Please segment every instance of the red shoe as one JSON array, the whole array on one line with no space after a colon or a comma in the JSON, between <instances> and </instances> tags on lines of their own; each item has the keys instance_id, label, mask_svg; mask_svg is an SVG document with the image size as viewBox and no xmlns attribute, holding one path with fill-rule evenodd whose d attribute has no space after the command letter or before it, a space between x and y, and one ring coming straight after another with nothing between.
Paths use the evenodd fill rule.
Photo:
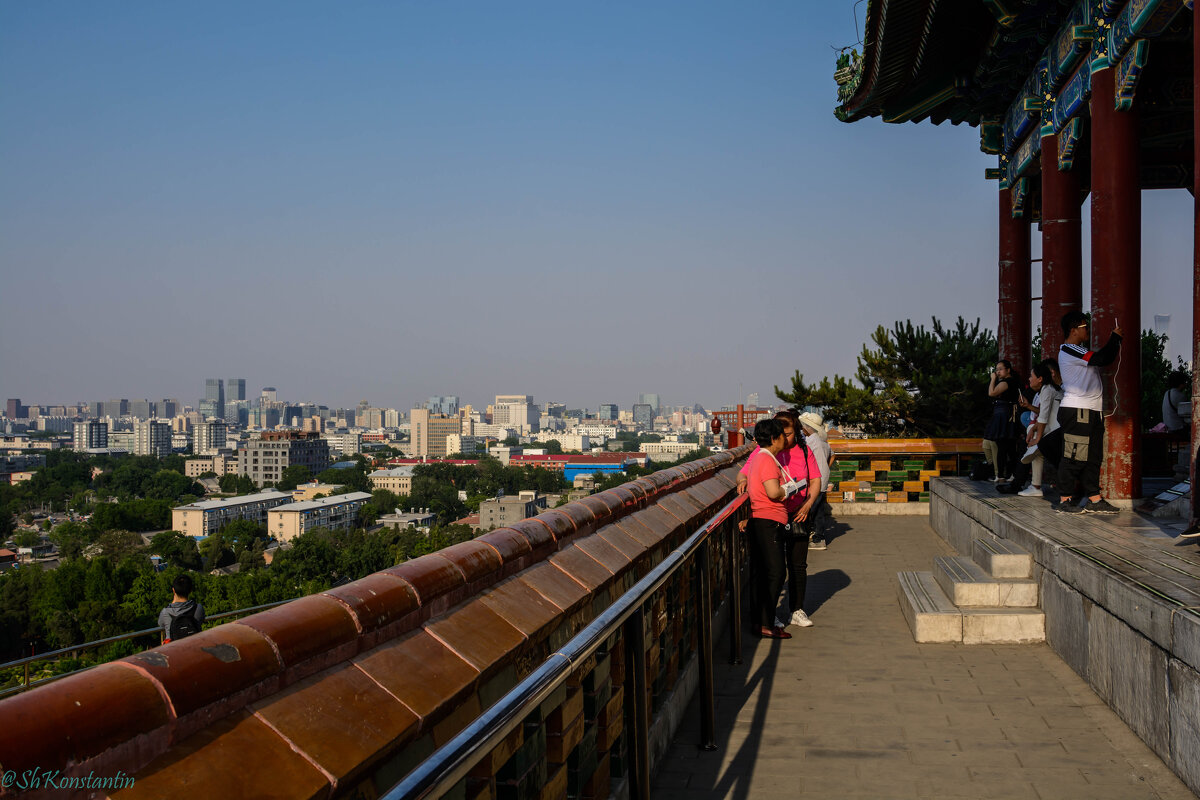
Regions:
<instances>
[{"instance_id":1,"label":"red shoe","mask_svg":"<svg viewBox=\"0 0 1200 800\"><path fill-rule=\"evenodd\" d=\"M786 631L783 627L772 627L762 626L760 629L760 634L762 638L777 639L791 639L793 635Z\"/></svg>"}]
</instances>

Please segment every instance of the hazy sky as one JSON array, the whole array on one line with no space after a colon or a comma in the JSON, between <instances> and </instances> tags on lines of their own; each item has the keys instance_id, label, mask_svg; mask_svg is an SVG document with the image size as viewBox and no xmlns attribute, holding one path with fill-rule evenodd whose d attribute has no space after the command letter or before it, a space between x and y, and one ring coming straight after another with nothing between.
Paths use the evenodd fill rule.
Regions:
<instances>
[{"instance_id":1,"label":"hazy sky","mask_svg":"<svg viewBox=\"0 0 1200 800\"><path fill-rule=\"evenodd\" d=\"M996 327L996 184L982 178L995 159L979 152L975 128L835 120L834 50L857 40L851 0L683 2L34 3L0 0L0 395L32 403L170 396L195 404L208 377L246 377L251 395L270 384L285 398L348 406L360 400L403 408L432 394L456 394L478 405L503 392L595 409L603 401L631 405L639 392L657 392L664 402L719 406L758 391L765 403L797 368L810 378L854 371L856 355L877 323L962 316ZM1172 352L1184 353L1190 327L1192 198L1175 191L1144 194L1143 328L1171 313Z\"/></svg>"}]
</instances>

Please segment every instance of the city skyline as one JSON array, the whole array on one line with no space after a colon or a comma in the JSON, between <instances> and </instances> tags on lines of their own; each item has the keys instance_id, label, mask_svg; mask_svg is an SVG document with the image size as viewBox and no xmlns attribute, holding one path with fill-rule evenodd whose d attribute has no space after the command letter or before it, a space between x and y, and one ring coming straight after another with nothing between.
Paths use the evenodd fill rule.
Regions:
<instances>
[{"instance_id":1,"label":"city skyline","mask_svg":"<svg viewBox=\"0 0 1200 800\"><path fill-rule=\"evenodd\" d=\"M877 325L962 316L996 330L996 185L982 177L996 160L979 152L977 129L836 121L835 51L856 44L863 9L852 4L613 3L591 8L544 3L330 7L307 3L101 6L10 4L0 36L3 183L0 187L0 342L0 395L61 402L127 396L197 400L193 376L245 375L251 387L276 384L284 395L348 408L364 397L398 408L447 391L472 402L509 390L589 408L655 391L668 403L733 404L756 392L768 404L797 368L809 379L854 372L856 356ZM1192 198L1184 191L1143 192L1142 328L1154 329L1154 314L1171 316L1169 356L1189 358L1191 244L1173 232L1192 221ZM1089 262L1089 205L1084 205L1084 264Z\"/></svg>"}]
</instances>

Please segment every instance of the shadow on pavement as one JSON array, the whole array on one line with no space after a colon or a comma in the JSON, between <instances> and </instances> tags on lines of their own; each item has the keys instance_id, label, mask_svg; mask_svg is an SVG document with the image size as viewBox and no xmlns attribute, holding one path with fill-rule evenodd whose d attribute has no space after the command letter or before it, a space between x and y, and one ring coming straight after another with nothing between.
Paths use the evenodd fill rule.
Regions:
<instances>
[{"instance_id":1,"label":"shadow on pavement","mask_svg":"<svg viewBox=\"0 0 1200 800\"><path fill-rule=\"evenodd\" d=\"M838 592L848 587L852 582L850 576L839 569L829 569L809 575L805 595L805 607L810 615L816 612L823 604Z\"/></svg>"}]
</instances>

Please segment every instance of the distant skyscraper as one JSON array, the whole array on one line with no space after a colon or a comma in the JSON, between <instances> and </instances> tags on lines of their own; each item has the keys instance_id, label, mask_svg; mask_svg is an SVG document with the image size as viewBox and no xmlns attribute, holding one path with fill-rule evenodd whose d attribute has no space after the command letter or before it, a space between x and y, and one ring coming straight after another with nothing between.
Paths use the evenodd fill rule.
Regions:
<instances>
[{"instance_id":1,"label":"distant skyscraper","mask_svg":"<svg viewBox=\"0 0 1200 800\"><path fill-rule=\"evenodd\" d=\"M615 404L600 404L598 415L598 419L603 420L617 420L619 413L618 406Z\"/></svg>"},{"instance_id":2,"label":"distant skyscraper","mask_svg":"<svg viewBox=\"0 0 1200 800\"><path fill-rule=\"evenodd\" d=\"M9 398L7 401L6 412L6 416L11 419L25 418L28 412L26 407L23 406L19 398Z\"/></svg>"},{"instance_id":3,"label":"distant skyscraper","mask_svg":"<svg viewBox=\"0 0 1200 800\"><path fill-rule=\"evenodd\" d=\"M225 390L225 396L226 402L240 402L246 400L246 379L242 378L230 378L226 380Z\"/></svg>"},{"instance_id":4,"label":"distant skyscraper","mask_svg":"<svg viewBox=\"0 0 1200 800\"><path fill-rule=\"evenodd\" d=\"M155 404L145 399L131 401L129 410L130 416L140 420L146 420L156 415Z\"/></svg>"},{"instance_id":5,"label":"distant skyscraper","mask_svg":"<svg viewBox=\"0 0 1200 800\"><path fill-rule=\"evenodd\" d=\"M225 400L223 380L219 379L206 379L206 386L205 397L200 403L200 411L205 417L224 418L225 412L224 406Z\"/></svg>"},{"instance_id":6,"label":"distant skyscraper","mask_svg":"<svg viewBox=\"0 0 1200 800\"><path fill-rule=\"evenodd\" d=\"M651 406L654 415L657 416L660 409L660 402L659 395L655 394L647 394L639 394L639 404L647 404Z\"/></svg>"},{"instance_id":7,"label":"distant skyscraper","mask_svg":"<svg viewBox=\"0 0 1200 800\"><path fill-rule=\"evenodd\" d=\"M755 392L756 393L750 393L747 397L746 406L752 408L757 408L759 403L759 393Z\"/></svg>"},{"instance_id":8,"label":"distant skyscraper","mask_svg":"<svg viewBox=\"0 0 1200 800\"><path fill-rule=\"evenodd\" d=\"M275 387L264 387L260 396L262 402L267 402L272 403L277 402L277 391Z\"/></svg>"},{"instance_id":9,"label":"distant skyscraper","mask_svg":"<svg viewBox=\"0 0 1200 800\"><path fill-rule=\"evenodd\" d=\"M646 403L640 403L633 406L633 420L635 424L649 429L653 427L653 421L654 415L653 406Z\"/></svg>"},{"instance_id":10,"label":"distant skyscraper","mask_svg":"<svg viewBox=\"0 0 1200 800\"><path fill-rule=\"evenodd\" d=\"M458 396L431 396L425 405L426 409L433 413L447 416L457 414L460 406L460 400Z\"/></svg>"}]
</instances>

